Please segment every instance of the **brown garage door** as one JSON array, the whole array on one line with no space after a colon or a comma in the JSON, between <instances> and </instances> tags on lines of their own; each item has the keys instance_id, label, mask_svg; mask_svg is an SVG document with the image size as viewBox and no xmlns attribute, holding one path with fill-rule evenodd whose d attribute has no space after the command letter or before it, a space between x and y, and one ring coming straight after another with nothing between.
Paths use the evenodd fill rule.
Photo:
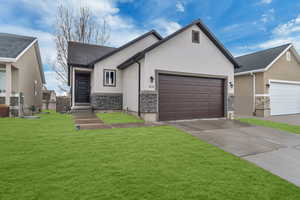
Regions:
<instances>
[{"instance_id":1,"label":"brown garage door","mask_svg":"<svg viewBox=\"0 0 300 200\"><path fill-rule=\"evenodd\" d=\"M159 77L159 118L161 121L168 120L179 120L186 119L205 118L224 117L224 79L205 78L171 75L164 75L160 74Z\"/></svg>"}]
</instances>

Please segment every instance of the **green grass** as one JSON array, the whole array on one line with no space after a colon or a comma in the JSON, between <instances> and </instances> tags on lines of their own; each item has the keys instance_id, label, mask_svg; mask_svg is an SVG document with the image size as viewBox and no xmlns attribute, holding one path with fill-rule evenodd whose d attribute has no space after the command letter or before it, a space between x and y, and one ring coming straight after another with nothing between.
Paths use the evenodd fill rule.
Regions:
<instances>
[{"instance_id":1,"label":"green grass","mask_svg":"<svg viewBox=\"0 0 300 200\"><path fill-rule=\"evenodd\" d=\"M300 134L300 126L285 124L286 123L275 122L267 120L264 120L252 118L241 118L243 119L239 119L239 121L250 124L260 126L268 127L276 129L293 133Z\"/></svg>"},{"instance_id":2,"label":"green grass","mask_svg":"<svg viewBox=\"0 0 300 200\"><path fill-rule=\"evenodd\" d=\"M97 116L106 124L126 123L131 123L144 122L144 121L140 119L135 116L131 115L121 112L114 112L110 113L97 113Z\"/></svg>"},{"instance_id":3,"label":"green grass","mask_svg":"<svg viewBox=\"0 0 300 200\"><path fill-rule=\"evenodd\" d=\"M35 199L50 200L90 199L113 200L197 200L201 199L210 200L222 200L226 199L235 200L269 200L274 199L295 200L300 199L300 189L276 176L258 167L197 139L177 129L167 126L85 131L75 131L73 123L70 116L52 113L42 115L41 119L32 120L28 119L0 119L0 200L31 200Z\"/></svg>"}]
</instances>

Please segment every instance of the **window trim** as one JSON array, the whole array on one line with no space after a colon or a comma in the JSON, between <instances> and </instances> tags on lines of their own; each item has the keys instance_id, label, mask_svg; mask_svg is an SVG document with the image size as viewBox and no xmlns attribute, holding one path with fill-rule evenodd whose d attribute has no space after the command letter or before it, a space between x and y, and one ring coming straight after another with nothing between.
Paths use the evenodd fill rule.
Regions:
<instances>
[{"instance_id":1,"label":"window trim","mask_svg":"<svg viewBox=\"0 0 300 200\"><path fill-rule=\"evenodd\" d=\"M6 68L4 68L0 67L0 73L1 71L4 75L4 89L0 89L0 94L5 94L6 92L6 79L7 73L6 72Z\"/></svg>"},{"instance_id":2,"label":"window trim","mask_svg":"<svg viewBox=\"0 0 300 200\"><path fill-rule=\"evenodd\" d=\"M103 69L103 86L106 87L116 87L117 74L117 70L113 69ZM106 84L105 80L107 79L105 77L106 71L113 72L114 72L114 79L115 77L114 83L110 85L111 84Z\"/></svg>"},{"instance_id":3,"label":"window trim","mask_svg":"<svg viewBox=\"0 0 300 200\"><path fill-rule=\"evenodd\" d=\"M192 30L192 43L196 43L199 44L200 42L200 31ZM196 40L195 41L194 34L198 34L198 40Z\"/></svg>"}]
</instances>

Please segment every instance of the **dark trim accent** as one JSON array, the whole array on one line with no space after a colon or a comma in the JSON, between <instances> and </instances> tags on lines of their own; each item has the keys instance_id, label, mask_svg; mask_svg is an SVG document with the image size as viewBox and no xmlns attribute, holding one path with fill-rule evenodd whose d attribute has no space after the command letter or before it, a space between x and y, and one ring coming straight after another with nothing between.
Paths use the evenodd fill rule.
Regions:
<instances>
[{"instance_id":1,"label":"dark trim accent","mask_svg":"<svg viewBox=\"0 0 300 200\"><path fill-rule=\"evenodd\" d=\"M200 42L200 32L198 31L192 30L192 43L196 43L199 44ZM194 37L196 33L198 35L198 39L197 41Z\"/></svg>"},{"instance_id":2,"label":"dark trim accent","mask_svg":"<svg viewBox=\"0 0 300 200\"><path fill-rule=\"evenodd\" d=\"M138 114L139 118L141 115L141 111L140 106L141 98L140 100L141 96L141 63L137 61L136 63L138 64Z\"/></svg>"},{"instance_id":3,"label":"dark trim accent","mask_svg":"<svg viewBox=\"0 0 300 200\"><path fill-rule=\"evenodd\" d=\"M154 30L152 30L138 37L133 40L132 40L124 45L109 53L104 56L103 56L88 64L89 65L93 65L98 62L118 52L124 49L141 40L152 34L159 40L162 40L162 36Z\"/></svg>"},{"instance_id":4,"label":"dark trim accent","mask_svg":"<svg viewBox=\"0 0 300 200\"><path fill-rule=\"evenodd\" d=\"M213 33L209 31L208 27L204 25L204 24L201 20L197 20L192 23L186 26L165 38L164 39L157 42L152 45L144 50L136 54L119 65L117 68L122 70L128 67L136 61L137 61L144 57L146 53L157 47L176 36L196 24L217 47L223 54L234 66L234 68L239 68L239 64L237 63L232 55L224 46L214 35Z\"/></svg>"},{"instance_id":5,"label":"dark trim accent","mask_svg":"<svg viewBox=\"0 0 300 200\"><path fill-rule=\"evenodd\" d=\"M114 69L103 69L103 86L106 87L116 87L117 77L117 71ZM114 71L115 75L115 81L113 85L106 85L105 80L105 71Z\"/></svg>"}]
</instances>

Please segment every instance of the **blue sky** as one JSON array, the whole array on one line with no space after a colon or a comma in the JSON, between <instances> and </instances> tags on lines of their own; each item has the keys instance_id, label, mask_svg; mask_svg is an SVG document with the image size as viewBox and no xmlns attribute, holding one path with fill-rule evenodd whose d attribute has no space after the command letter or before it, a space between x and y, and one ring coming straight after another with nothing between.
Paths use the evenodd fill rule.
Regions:
<instances>
[{"instance_id":1,"label":"blue sky","mask_svg":"<svg viewBox=\"0 0 300 200\"><path fill-rule=\"evenodd\" d=\"M161 35L165 36L196 19L202 19L223 44L236 56L290 42L293 42L298 51L300 50L300 0L187 0L75 0L64 0L67 5L75 10L81 5L88 6L100 20L104 15L111 26L111 36L109 45L117 47L145 32L151 29L156 29ZM63 0L1 0L0 14L0 32L5 32L33 36L38 37L42 55L47 83L47 87L51 89L56 89L57 83L54 72L49 68L49 64L55 59L55 50L52 36L56 13L57 3Z\"/></svg>"}]
</instances>

